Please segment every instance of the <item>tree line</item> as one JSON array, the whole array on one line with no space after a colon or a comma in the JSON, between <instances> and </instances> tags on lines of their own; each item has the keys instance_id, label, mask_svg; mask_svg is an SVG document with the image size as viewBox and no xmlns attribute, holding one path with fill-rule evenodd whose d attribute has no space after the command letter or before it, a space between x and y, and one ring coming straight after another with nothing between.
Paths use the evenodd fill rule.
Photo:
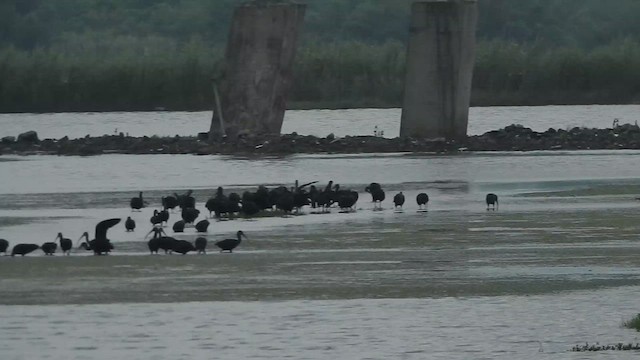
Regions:
<instances>
[{"instance_id":1,"label":"tree line","mask_svg":"<svg viewBox=\"0 0 640 360\"><path fill-rule=\"evenodd\" d=\"M248 0L2 0L0 4L0 48L11 46L24 50L53 46L85 36L88 41L96 34L108 38L132 36L142 38L152 36L186 42L196 39L205 39L210 46L219 46L225 42L234 7ZM597 0L479 0L479 14L478 37L483 41L499 40L520 43L543 43L554 46L592 48L625 38L640 40L640 23L637 19L640 12L640 2L636 0L617 0L613 2ZM409 22L410 5L414 0L298 0L308 5L302 39L303 43L353 41L377 44L393 41L405 41Z\"/></svg>"},{"instance_id":2,"label":"tree line","mask_svg":"<svg viewBox=\"0 0 640 360\"><path fill-rule=\"evenodd\" d=\"M211 78L223 51L194 45L177 51L170 48L153 50L131 47L137 50L123 50L118 56L104 57L92 54L71 54L50 49L27 52L13 50L0 52L0 111L11 112L146 110L161 108L176 110L199 110L211 108L213 100ZM483 42L478 45L472 93L472 106L499 105L583 104L596 103L636 103L640 101L640 42L626 40L589 50L574 48L555 48L499 42ZM295 66L295 80L290 99L291 108L397 107L401 105L404 81L405 45L399 41L376 45L354 42L328 45L304 46L299 50Z\"/></svg>"},{"instance_id":3,"label":"tree line","mask_svg":"<svg viewBox=\"0 0 640 360\"><path fill-rule=\"evenodd\" d=\"M158 108L181 110L210 109L212 101L211 77L221 59L233 8L242 1L233 0L6 0L0 4L0 112L147 110ZM480 9L477 56L472 94L472 105L518 105L600 103L640 102L640 23L635 19L640 12L640 0L617 0L615 5L597 0L481 0ZM400 106L403 92L405 58L410 0L309 0L304 30L295 65L295 81L290 103L292 108L381 107Z\"/></svg>"}]
</instances>

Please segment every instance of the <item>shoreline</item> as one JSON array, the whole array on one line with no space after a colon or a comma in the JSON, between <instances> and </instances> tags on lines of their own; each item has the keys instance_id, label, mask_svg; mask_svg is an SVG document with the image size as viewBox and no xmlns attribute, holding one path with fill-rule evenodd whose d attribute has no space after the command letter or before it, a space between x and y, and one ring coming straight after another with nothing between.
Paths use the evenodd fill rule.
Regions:
<instances>
[{"instance_id":1,"label":"shoreline","mask_svg":"<svg viewBox=\"0 0 640 360\"><path fill-rule=\"evenodd\" d=\"M16 138L10 136L2 138L0 142L0 155L44 155L89 156L107 154L182 154L205 155L282 155L305 154L386 153L421 153L452 154L468 152L499 151L589 150L640 149L640 126L627 124L610 128L598 129L592 128L550 129L541 133L520 125L512 125L480 135L469 136L465 139L456 141L440 139L388 138L371 136L319 137L308 135L300 135L296 133L270 136L247 136L236 139L225 139L210 143L206 139L207 133L202 133L197 136L151 137L133 137L122 134L94 137L50 139L39 140L36 133L32 131L20 135Z\"/></svg>"},{"instance_id":2,"label":"shoreline","mask_svg":"<svg viewBox=\"0 0 640 360\"><path fill-rule=\"evenodd\" d=\"M0 115L37 114L80 113L113 113L130 112L134 113L145 112L202 112L211 111L211 107L170 107L159 106L157 107L116 107L107 109L101 108L71 108L40 110L35 109L31 110L15 111L0 111ZM352 101L348 100L343 102L331 101L295 101L290 103L286 110L291 111L324 110L372 109L402 109L402 102L375 101ZM534 107L557 106L585 106L589 105L604 106L629 105L640 105L640 99L629 101L613 101L595 102L591 99L584 99L584 101L540 101L524 102L516 99L508 100L501 100L489 101L485 100L472 102L469 107L483 108L481 107Z\"/></svg>"}]
</instances>

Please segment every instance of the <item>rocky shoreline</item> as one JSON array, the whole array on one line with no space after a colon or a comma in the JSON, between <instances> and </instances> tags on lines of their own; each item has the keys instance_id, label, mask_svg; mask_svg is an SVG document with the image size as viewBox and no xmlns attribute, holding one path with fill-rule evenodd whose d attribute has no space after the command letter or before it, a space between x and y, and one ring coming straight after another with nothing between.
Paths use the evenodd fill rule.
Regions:
<instances>
[{"instance_id":1,"label":"rocky shoreline","mask_svg":"<svg viewBox=\"0 0 640 360\"><path fill-rule=\"evenodd\" d=\"M230 155L276 155L330 153L370 153L419 152L449 154L472 151L528 151L553 150L640 149L640 126L626 124L604 129L574 128L569 130L555 129L540 132L518 125L511 125L499 130L491 131L481 135L469 136L465 141L446 141L442 139L431 140L407 138L395 138L391 139L372 136L321 137L299 135L295 133L278 136L258 137L247 136L232 140L226 139L212 143L208 143L206 132L192 137L146 137L131 137L124 134L95 137L49 139L39 140L36 132L32 131L21 134L16 138L9 136L0 139L0 155L34 155L34 154L87 156L105 154L186 154L207 155L211 154Z\"/></svg>"}]
</instances>

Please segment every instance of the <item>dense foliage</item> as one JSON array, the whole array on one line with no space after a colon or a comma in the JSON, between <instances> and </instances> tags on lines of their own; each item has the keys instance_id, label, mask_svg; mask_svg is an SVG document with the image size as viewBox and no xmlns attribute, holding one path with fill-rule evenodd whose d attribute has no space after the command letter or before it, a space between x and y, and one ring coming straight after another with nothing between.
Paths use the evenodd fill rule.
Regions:
<instances>
[{"instance_id":1,"label":"dense foliage","mask_svg":"<svg viewBox=\"0 0 640 360\"><path fill-rule=\"evenodd\" d=\"M0 111L125 110L161 107L173 109L201 109L210 107L211 87L209 80L222 53L233 9L242 0L0 0ZM614 3L597 0L481 0L478 33L479 44L472 102L477 105L504 104L588 103L594 102L617 103L640 102L640 0L618 0ZM296 64L296 82L292 100L299 106L399 106L401 101L410 0L307 0L308 7L302 41Z\"/></svg>"},{"instance_id":2,"label":"dense foliage","mask_svg":"<svg viewBox=\"0 0 640 360\"><path fill-rule=\"evenodd\" d=\"M0 5L0 47L12 45L20 49L30 49L77 41L78 36L90 40L96 37L132 37L144 38L152 36L186 42L195 39L206 39L209 45L220 44L224 42L234 6L246 1L240 0L1 0ZM555 45L585 48L593 48L622 38L633 37L640 41L640 2L636 0L617 0L613 2L598 0L481 0L478 35L481 40L504 40L522 43L540 42ZM410 0L305 0L308 5L304 37L305 41L361 41L367 43L382 43L392 40L403 41L407 35Z\"/></svg>"}]
</instances>

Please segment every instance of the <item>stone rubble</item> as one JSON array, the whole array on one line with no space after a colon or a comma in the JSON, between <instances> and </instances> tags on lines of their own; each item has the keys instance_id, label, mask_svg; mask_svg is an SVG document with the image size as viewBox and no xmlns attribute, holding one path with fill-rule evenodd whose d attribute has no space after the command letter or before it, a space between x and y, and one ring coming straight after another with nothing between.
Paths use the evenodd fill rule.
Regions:
<instances>
[{"instance_id":1,"label":"stone rubble","mask_svg":"<svg viewBox=\"0 0 640 360\"><path fill-rule=\"evenodd\" d=\"M159 137L155 136L131 137L123 134L71 139L64 137L60 139L40 139L34 130L19 135L17 139L11 136L4 136L0 142L0 154L19 154L23 155L36 154L79 155L83 156L115 153L124 154L190 154L205 155L212 154L235 155L282 155L312 153L374 153L419 152L450 154L485 151L585 150L620 149L640 149L640 126L625 124L613 128L597 129L592 128L552 129L539 133L521 125L511 125L499 130L491 131L481 135L471 136L462 141L447 141L443 139L386 138L375 136L353 136L337 137L331 134L324 138L312 136L299 135L295 133L278 136L245 136L234 139L221 139L212 143L207 142L207 133L201 133L196 136Z\"/></svg>"}]
</instances>

